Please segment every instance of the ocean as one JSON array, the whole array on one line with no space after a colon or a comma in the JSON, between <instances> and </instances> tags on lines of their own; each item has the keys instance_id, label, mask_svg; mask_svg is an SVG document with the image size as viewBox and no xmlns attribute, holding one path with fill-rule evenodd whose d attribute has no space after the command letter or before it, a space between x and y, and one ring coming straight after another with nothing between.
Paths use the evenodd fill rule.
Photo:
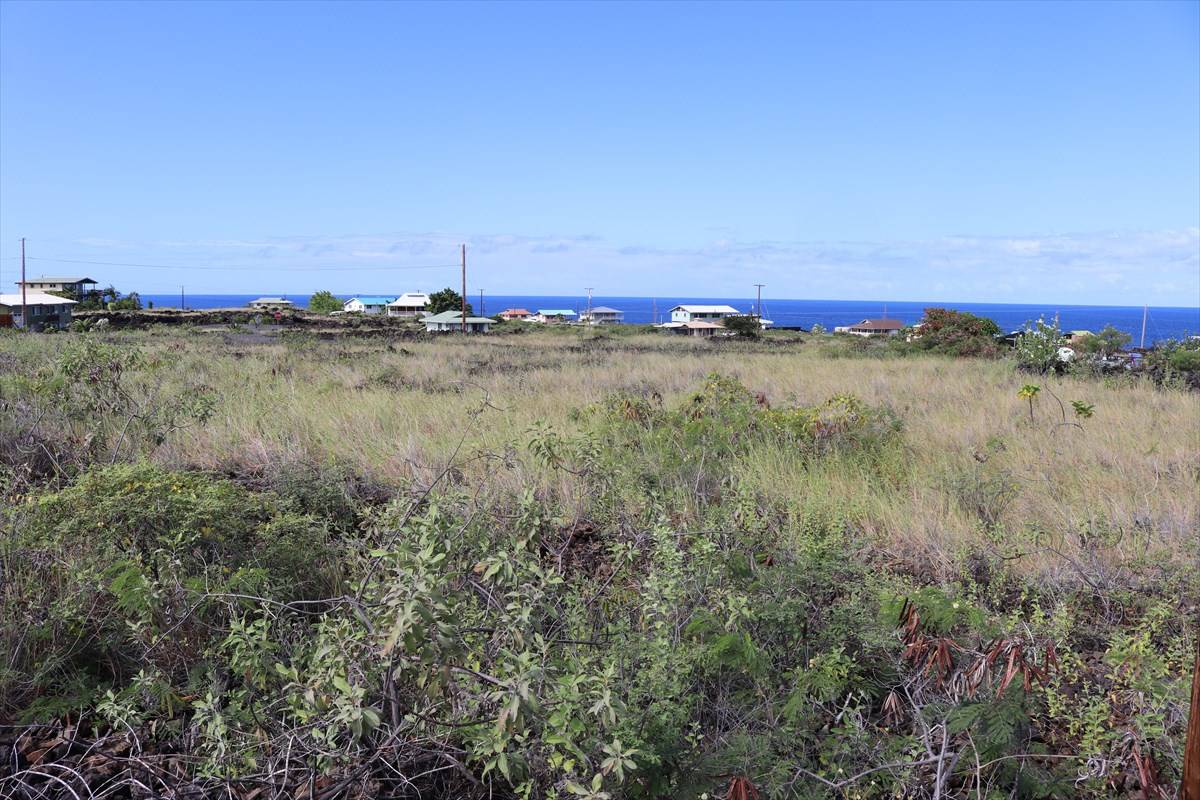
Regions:
<instances>
[{"instance_id":1,"label":"ocean","mask_svg":"<svg viewBox=\"0 0 1200 800\"><path fill-rule=\"evenodd\" d=\"M776 327L809 328L818 323L828 330L869 318L885 316L910 324L919 322L925 308L932 306L951 308L991 318L1005 331L1015 330L1041 317L1049 321L1057 314L1063 330L1083 329L1096 331L1108 324L1133 335L1133 345L1139 344L1144 309L1139 306L1102 306L925 302L862 301L763 299L763 313ZM623 297L593 296L592 306L606 306L622 310L627 323L651 323L669 320L670 307L682 303L707 304L727 304L744 311L753 311L755 300L746 298L650 297ZM1166 339L1177 339L1200 333L1200 307L1150 307L1146 319L1146 344ZM543 308L586 310L587 298L577 296L485 296L483 313L494 315L507 308L525 308L531 311ZM244 306L261 295L188 295L185 299L187 307L195 309ZM143 302L150 301L157 307L179 307L179 295L142 295ZM308 301L306 295L290 297L299 307ZM478 314L479 297L469 298Z\"/></svg>"}]
</instances>

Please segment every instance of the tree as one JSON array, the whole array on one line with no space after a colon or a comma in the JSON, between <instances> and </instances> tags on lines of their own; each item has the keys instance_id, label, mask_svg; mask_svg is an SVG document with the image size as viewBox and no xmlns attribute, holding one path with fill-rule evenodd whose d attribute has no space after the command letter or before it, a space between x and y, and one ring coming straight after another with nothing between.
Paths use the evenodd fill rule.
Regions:
<instances>
[{"instance_id":1,"label":"tree","mask_svg":"<svg viewBox=\"0 0 1200 800\"><path fill-rule=\"evenodd\" d=\"M1106 325L1099 333L1086 335L1081 338L1077 345L1084 353L1095 354L1105 357L1121 351L1132 339L1131 335L1110 325Z\"/></svg>"},{"instance_id":2,"label":"tree","mask_svg":"<svg viewBox=\"0 0 1200 800\"><path fill-rule=\"evenodd\" d=\"M920 326L914 330L913 345L919 349L960 356L977 356L994 355L997 350L995 338L1001 331L993 320L965 312L942 308L926 308Z\"/></svg>"},{"instance_id":3,"label":"tree","mask_svg":"<svg viewBox=\"0 0 1200 800\"><path fill-rule=\"evenodd\" d=\"M723 326L733 332L739 337L744 338L757 338L761 330L761 325L757 316L750 315L726 316L722 321Z\"/></svg>"},{"instance_id":4,"label":"tree","mask_svg":"<svg viewBox=\"0 0 1200 800\"><path fill-rule=\"evenodd\" d=\"M1015 352L1018 364L1022 368L1039 373L1058 371L1064 366L1064 360L1059 351L1062 346L1062 335L1056 319L1051 325L1040 318L1035 324L1027 323L1023 332L1016 339Z\"/></svg>"},{"instance_id":5,"label":"tree","mask_svg":"<svg viewBox=\"0 0 1200 800\"><path fill-rule=\"evenodd\" d=\"M325 290L321 290L314 293L310 298L307 305L308 309L315 313L327 314L336 311L342 310L343 306L343 302L333 295L330 291Z\"/></svg>"},{"instance_id":6,"label":"tree","mask_svg":"<svg viewBox=\"0 0 1200 800\"><path fill-rule=\"evenodd\" d=\"M462 296L452 288L447 287L430 295L426 309L429 314L436 314L448 311L462 311ZM467 316L473 315L473 309L470 303L466 303L466 310Z\"/></svg>"},{"instance_id":7,"label":"tree","mask_svg":"<svg viewBox=\"0 0 1200 800\"><path fill-rule=\"evenodd\" d=\"M134 291L125 296L111 301L107 304L108 310L141 310L142 306L139 294Z\"/></svg>"}]
</instances>

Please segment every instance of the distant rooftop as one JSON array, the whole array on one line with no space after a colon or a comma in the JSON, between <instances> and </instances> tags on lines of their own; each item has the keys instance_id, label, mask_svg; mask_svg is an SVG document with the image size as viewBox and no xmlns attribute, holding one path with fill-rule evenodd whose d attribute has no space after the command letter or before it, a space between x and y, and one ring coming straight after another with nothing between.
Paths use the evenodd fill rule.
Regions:
<instances>
[{"instance_id":1,"label":"distant rooftop","mask_svg":"<svg viewBox=\"0 0 1200 800\"><path fill-rule=\"evenodd\" d=\"M591 313L611 313L622 314L623 311L609 307L603 306L596 306L591 309Z\"/></svg>"},{"instance_id":2,"label":"distant rooftop","mask_svg":"<svg viewBox=\"0 0 1200 800\"><path fill-rule=\"evenodd\" d=\"M387 305L393 301L393 298L389 297L371 296L357 296L359 297L354 297L347 301L347 303L356 300L364 305Z\"/></svg>"},{"instance_id":3,"label":"distant rooftop","mask_svg":"<svg viewBox=\"0 0 1200 800\"><path fill-rule=\"evenodd\" d=\"M566 309L539 309L537 313L544 316L576 316L576 312L574 310Z\"/></svg>"},{"instance_id":4,"label":"distant rooftop","mask_svg":"<svg viewBox=\"0 0 1200 800\"><path fill-rule=\"evenodd\" d=\"M68 277L46 276L28 277L24 283L98 283L89 277ZM21 281L15 281L19 286Z\"/></svg>"},{"instance_id":5,"label":"distant rooftop","mask_svg":"<svg viewBox=\"0 0 1200 800\"><path fill-rule=\"evenodd\" d=\"M682 304L674 307L671 311L682 310L691 313L715 313L738 314L739 312L731 306L727 305L711 305L689 304Z\"/></svg>"},{"instance_id":6,"label":"distant rooftop","mask_svg":"<svg viewBox=\"0 0 1200 800\"><path fill-rule=\"evenodd\" d=\"M44 305L75 304L76 301L41 292L27 291L25 295L25 304L30 305ZM9 293L0 295L0 305L9 306L22 306L22 293Z\"/></svg>"}]
</instances>

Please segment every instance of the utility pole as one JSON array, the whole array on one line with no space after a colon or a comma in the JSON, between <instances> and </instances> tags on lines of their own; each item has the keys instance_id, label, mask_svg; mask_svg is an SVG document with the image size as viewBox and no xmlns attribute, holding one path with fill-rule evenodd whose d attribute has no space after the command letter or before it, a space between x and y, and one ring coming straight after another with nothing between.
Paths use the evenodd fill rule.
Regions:
<instances>
[{"instance_id":1,"label":"utility pole","mask_svg":"<svg viewBox=\"0 0 1200 800\"><path fill-rule=\"evenodd\" d=\"M588 299L587 302L587 316L588 324L592 324L592 297L593 287L585 287Z\"/></svg>"},{"instance_id":2,"label":"utility pole","mask_svg":"<svg viewBox=\"0 0 1200 800\"><path fill-rule=\"evenodd\" d=\"M467 307L466 295L467 291L466 272L466 246L462 243L461 248L462 291L461 296L462 303L461 308L461 332L465 334L467 329L466 319L467 317L466 305Z\"/></svg>"},{"instance_id":3,"label":"utility pole","mask_svg":"<svg viewBox=\"0 0 1200 800\"><path fill-rule=\"evenodd\" d=\"M656 303L656 298L652 298L652 320L654 325L658 324L657 308Z\"/></svg>"},{"instance_id":4,"label":"utility pole","mask_svg":"<svg viewBox=\"0 0 1200 800\"><path fill-rule=\"evenodd\" d=\"M21 237L21 304L22 310L21 314L22 322L22 326L25 330L29 329L26 295L26 273L25 250L25 238Z\"/></svg>"},{"instance_id":5,"label":"utility pole","mask_svg":"<svg viewBox=\"0 0 1200 800\"><path fill-rule=\"evenodd\" d=\"M484 309L484 292L481 288L479 291L479 301L480 305L479 314L480 317L486 316Z\"/></svg>"},{"instance_id":6,"label":"utility pole","mask_svg":"<svg viewBox=\"0 0 1200 800\"><path fill-rule=\"evenodd\" d=\"M761 299L761 290L766 284L754 284L757 290L756 311L756 315L761 322L762 318Z\"/></svg>"},{"instance_id":7,"label":"utility pole","mask_svg":"<svg viewBox=\"0 0 1200 800\"><path fill-rule=\"evenodd\" d=\"M1144 349L1145 342L1146 326L1148 314L1148 304L1144 308L1139 349Z\"/></svg>"},{"instance_id":8,"label":"utility pole","mask_svg":"<svg viewBox=\"0 0 1200 800\"><path fill-rule=\"evenodd\" d=\"M180 310L183 311L185 310L185 294L184 287L185 286L181 285L181 299Z\"/></svg>"}]
</instances>

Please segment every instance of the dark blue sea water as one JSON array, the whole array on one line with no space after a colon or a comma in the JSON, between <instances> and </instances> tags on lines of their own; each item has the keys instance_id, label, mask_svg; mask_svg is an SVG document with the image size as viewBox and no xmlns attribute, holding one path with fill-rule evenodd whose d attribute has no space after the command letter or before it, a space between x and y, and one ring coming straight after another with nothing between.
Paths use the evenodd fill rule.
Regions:
<instances>
[{"instance_id":1,"label":"dark blue sea water","mask_svg":"<svg viewBox=\"0 0 1200 800\"><path fill-rule=\"evenodd\" d=\"M1134 346L1139 343L1143 316L1142 307L996 304L977 303L799 300L764 299L764 316L773 321L776 327L800 327L807 329L818 323L827 329L885 315L909 324L919 321L926 306L947 307L991 318L1005 331L1019 329L1024 323L1043 317L1049 321L1057 314L1063 330L1082 329L1097 331L1108 323L1132 335ZM727 304L744 311L753 311L754 299L677 297L662 298L594 296L593 306L607 306L624 311L626 323L646 323L669 320L669 309L678 303ZM1200 307L1151 307L1147 315L1146 343L1200 333ZM533 311L542 308L586 310L587 300L578 296L498 296L484 296L484 313L494 315L507 308L518 307ZM187 308L242 307L260 295L192 295L186 297ZM143 295L143 301L153 301L156 307L179 307L179 295ZM289 297L300 307L307 301L307 295ZM470 300L478 313L479 297Z\"/></svg>"}]
</instances>

